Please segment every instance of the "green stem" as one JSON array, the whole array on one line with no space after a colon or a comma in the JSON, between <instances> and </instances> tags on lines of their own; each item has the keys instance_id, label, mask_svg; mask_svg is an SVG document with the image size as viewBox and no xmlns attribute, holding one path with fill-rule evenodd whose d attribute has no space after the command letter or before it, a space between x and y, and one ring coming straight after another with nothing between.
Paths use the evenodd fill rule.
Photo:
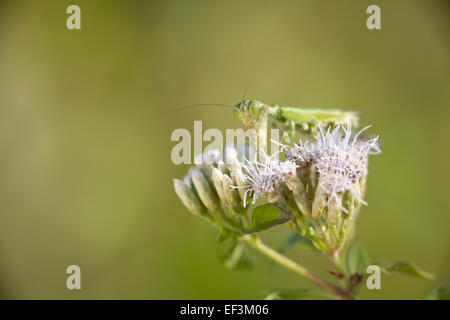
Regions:
<instances>
[{"instance_id":1,"label":"green stem","mask_svg":"<svg viewBox=\"0 0 450 320\"><path fill-rule=\"evenodd\" d=\"M248 235L244 235L241 239L247 242L251 246L276 262L281 265L289 269L306 278L312 282L317 286L323 289L330 291L336 298L340 299L353 300L355 299L350 292L347 291L323 279L318 275L310 271L304 267L286 257L278 252L267 246L256 236Z\"/></svg>"},{"instance_id":2,"label":"green stem","mask_svg":"<svg viewBox=\"0 0 450 320\"><path fill-rule=\"evenodd\" d=\"M341 273L344 277L339 279L339 281L342 287L346 289L348 289L348 276L347 274L345 265L342 259L341 258L339 251L337 254L333 254L330 256L329 257L332 263L335 267L339 273Z\"/></svg>"}]
</instances>

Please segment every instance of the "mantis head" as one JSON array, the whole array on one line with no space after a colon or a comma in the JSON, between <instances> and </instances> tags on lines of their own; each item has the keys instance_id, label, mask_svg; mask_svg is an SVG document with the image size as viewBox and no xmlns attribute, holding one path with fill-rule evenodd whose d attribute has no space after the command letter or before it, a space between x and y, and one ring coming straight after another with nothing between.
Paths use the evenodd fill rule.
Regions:
<instances>
[{"instance_id":1,"label":"mantis head","mask_svg":"<svg viewBox=\"0 0 450 320\"><path fill-rule=\"evenodd\" d=\"M257 129L261 125L261 121L263 120L266 115L266 111L264 107L266 105L262 102L257 100L244 100L237 103L234 107L234 115L238 117L244 124L248 128L253 128Z\"/></svg>"}]
</instances>

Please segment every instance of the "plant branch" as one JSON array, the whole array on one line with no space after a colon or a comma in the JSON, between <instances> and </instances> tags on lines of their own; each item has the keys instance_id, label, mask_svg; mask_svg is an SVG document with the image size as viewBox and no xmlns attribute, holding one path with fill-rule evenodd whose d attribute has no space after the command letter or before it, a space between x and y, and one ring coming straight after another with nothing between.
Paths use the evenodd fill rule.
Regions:
<instances>
[{"instance_id":1,"label":"plant branch","mask_svg":"<svg viewBox=\"0 0 450 320\"><path fill-rule=\"evenodd\" d=\"M320 288L325 289L331 292L337 299L355 300L351 293L333 284L322 278L318 275L314 273L283 255L271 248L265 245L258 236L250 235L245 235L240 238L251 246L276 262L281 265L289 269L306 278L312 282Z\"/></svg>"}]
</instances>

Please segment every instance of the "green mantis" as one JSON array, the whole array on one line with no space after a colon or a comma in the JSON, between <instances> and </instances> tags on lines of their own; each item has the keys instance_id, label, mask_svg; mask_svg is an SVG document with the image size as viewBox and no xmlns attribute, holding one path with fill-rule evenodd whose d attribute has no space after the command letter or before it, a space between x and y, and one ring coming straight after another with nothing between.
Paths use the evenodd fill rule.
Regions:
<instances>
[{"instance_id":1,"label":"green mantis","mask_svg":"<svg viewBox=\"0 0 450 320\"><path fill-rule=\"evenodd\" d=\"M281 129L285 134L284 138L291 142L293 141L296 132L316 136L319 126L326 127L330 125L343 124L349 124L355 127L358 125L358 117L356 113L352 111L330 110L315 108L305 108L275 105L271 106L257 100L244 100L234 105L234 113L244 124L247 129L253 129L257 135L259 140L258 149L266 147L267 131L269 125L273 128Z\"/></svg>"}]
</instances>

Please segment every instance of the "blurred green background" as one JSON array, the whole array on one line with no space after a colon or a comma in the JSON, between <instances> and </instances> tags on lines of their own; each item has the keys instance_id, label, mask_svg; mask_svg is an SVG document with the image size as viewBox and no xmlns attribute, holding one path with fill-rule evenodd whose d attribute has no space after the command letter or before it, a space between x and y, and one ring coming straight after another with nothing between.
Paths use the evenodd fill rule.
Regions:
<instances>
[{"instance_id":1,"label":"blurred green background","mask_svg":"<svg viewBox=\"0 0 450 320\"><path fill-rule=\"evenodd\" d=\"M362 299L419 299L438 282L448 280L450 259L449 150L450 127L449 5L447 1L146 1L11 1L0 3L0 298L39 299L119 298L134 299L253 299L265 290L277 288L310 288L309 282L280 267L270 271L268 260L252 251L258 265L254 271L235 272L224 269L215 258L216 230L188 213L172 190L172 177L182 177L189 167L171 164L171 132L178 127L193 130L193 120L203 120L203 128L237 128L242 126L227 108L201 107L175 112L177 106L195 103L237 103L248 85L247 96L272 104L360 109L362 124L374 124L371 133L380 133L383 153L371 159L367 201L358 221L357 239L368 249L372 261L406 259L439 276L436 282L398 276L382 277L382 290L362 291ZM325 259L308 252L293 252L289 255L320 273L330 267ZM81 266L82 290L67 291L65 268L72 263ZM371 31L366 28L366 7L372 3L381 6L382 30ZM66 7L72 3L81 6L82 30L66 29ZM283 227L264 234L267 242L276 246L283 234Z\"/></svg>"}]
</instances>

